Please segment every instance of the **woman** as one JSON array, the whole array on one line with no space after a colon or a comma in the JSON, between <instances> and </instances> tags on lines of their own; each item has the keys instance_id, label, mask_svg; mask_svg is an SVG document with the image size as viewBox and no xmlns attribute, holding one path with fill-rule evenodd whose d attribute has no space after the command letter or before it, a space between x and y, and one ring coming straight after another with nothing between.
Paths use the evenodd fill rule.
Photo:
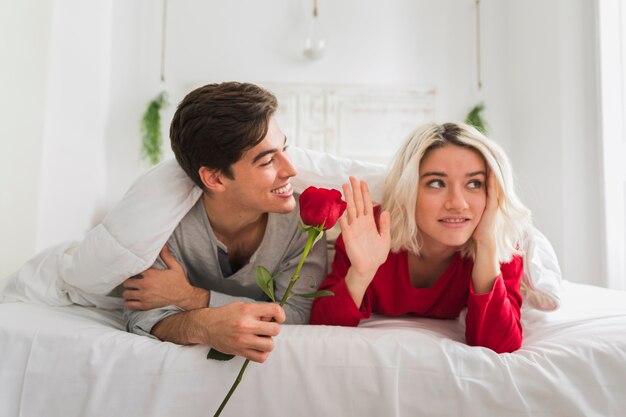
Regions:
<instances>
[{"instance_id":1,"label":"woman","mask_svg":"<svg viewBox=\"0 0 626 417\"><path fill-rule=\"evenodd\" d=\"M469 345L484 346L499 353L516 351L522 344L522 330L520 321L522 260L518 244L530 225L530 211L518 200L513 187L513 176L509 161L500 147L473 128L464 124L447 123L442 125L429 124L417 129L402 146L393 163L387 178L381 207L373 207L366 183L350 177L350 185L344 184L343 189L348 207L340 222L342 233L337 240L332 270L320 288L333 291L336 296L319 298L314 302L310 323L354 326L374 313L393 315L413 314L426 317L449 319L456 318L466 306L466 340Z\"/></svg>"}]
</instances>

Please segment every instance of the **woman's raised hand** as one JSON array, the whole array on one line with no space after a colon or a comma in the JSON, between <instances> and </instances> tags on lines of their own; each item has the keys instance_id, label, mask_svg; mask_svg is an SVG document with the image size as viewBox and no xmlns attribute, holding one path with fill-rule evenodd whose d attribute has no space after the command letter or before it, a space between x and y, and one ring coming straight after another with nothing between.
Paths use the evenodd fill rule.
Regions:
<instances>
[{"instance_id":1,"label":"woman's raised hand","mask_svg":"<svg viewBox=\"0 0 626 417\"><path fill-rule=\"evenodd\" d=\"M358 275L371 281L379 266L384 263L387 258L390 247L390 217L388 211L381 211L379 218L379 224L377 225L374 217L373 206L367 183L363 181L358 181L355 177L350 177L350 185L346 184L342 186L347 208L344 214L339 220L346 249L353 271Z\"/></svg>"}]
</instances>

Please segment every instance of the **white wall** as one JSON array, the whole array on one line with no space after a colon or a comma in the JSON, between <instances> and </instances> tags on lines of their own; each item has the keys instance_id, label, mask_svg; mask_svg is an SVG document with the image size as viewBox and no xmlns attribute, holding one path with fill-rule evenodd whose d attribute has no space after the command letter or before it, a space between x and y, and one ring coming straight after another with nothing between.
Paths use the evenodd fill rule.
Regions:
<instances>
[{"instance_id":1,"label":"white wall","mask_svg":"<svg viewBox=\"0 0 626 417\"><path fill-rule=\"evenodd\" d=\"M78 40L71 41L70 31L55 35L74 46L52 62L50 75L54 81L48 101L50 127L46 132L44 171L51 176L42 191L39 242L66 240L84 232L89 220L96 221L147 166L140 161L139 120L147 102L163 89L169 92L171 105L164 113L164 135L177 102L195 85L226 80L269 82L360 84L414 86L437 89L437 120L461 120L472 105L484 99L492 135L509 152L519 179L522 196L533 211L537 225L553 240L567 280L601 284L601 249L591 243L600 226L598 134L595 63L596 53L593 2L586 0L482 0L482 56L483 90L476 89L475 0L398 0L383 3L372 0L319 0L320 19L327 39L327 53L321 61L307 61L301 54L313 1L270 0L262 2L251 0L216 1L184 0L170 1L168 11L165 83L160 83L161 2L112 0L107 4L73 15L68 8L58 7L67 26L86 30L87 42L97 48L86 65L84 45ZM68 102L62 92L67 91L73 101L84 100L99 109L102 118L95 118L72 131L82 134L91 123L96 133L87 144L70 138L62 139L62 126L73 112L82 113L78 108L59 113L58 105ZM75 195L84 197L68 206L58 195L73 199L63 182L71 171L79 186ZM52 144L67 143L86 151L62 160ZM98 84L95 94L82 86L87 80ZM62 221L57 214L65 210L73 213ZM24 212L25 223L33 223L34 215ZM61 70L66 64L86 73ZM11 240L21 237L16 229L11 229ZM17 251L21 260L31 247ZM105 50L109 44L107 82ZM14 215L24 205L14 205ZM35 163L24 157L19 163ZM71 19L84 20L71 25ZM64 121L55 126L52 119Z\"/></svg>"},{"instance_id":2,"label":"white wall","mask_svg":"<svg viewBox=\"0 0 626 417\"><path fill-rule=\"evenodd\" d=\"M168 124L176 105L191 88L210 82L241 80L257 82L318 83L409 86L437 89L437 116L438 120L463 119L469 109L481 99L490 103L487 113L494 131L505 132L496 136L506 149L510 148L505 106L506 92L502 87L506 80L501 71L490 69L506 46L500 35L505 26L497 16L507 11L501 2L493 1L486 10L493 18L485 21L483 37L487 50L484 56L483 69L490 77L480 94L475 85L474 0L451 0L434 2L426 0L397 0L387 5L373 0L319 1L319 18L327 43L325 58L315 62L307 60L301 53L311 18L312 2L235 0L230 2L182 0L168 3L165 84L159 82L160 64L161 6L150 2L116 2L114 8L114 26L112 55L111 109L107 147L108 165L107 200L115 201L145 166L139 163L138 120L148 101L163 89L168 91L171 103L164 113L164 132L167 136Z\"/></svg>"},{"instance_id":3,"label":"white wall","mask_svg":"<svg viewBox=\"0 0 626 417\"><path fill-rule=\"evenodd\" d=\"M519 179L522 196L533 211L535 223L548 237L555 247L564 275L568 280L605 285L602 256L602 233L601 172L599 163L600 133L597 115L598 101L597 97L595 4L587 0L511 0L509 14L509 83L511 87L509 120L513 145L511 155Z\"/></svg>"},{"instance_id":4,"label":"white wall","mask_svg":"<svg viewBox=\"0 0 626 417\"><path fill-rule=\"evenodd\" d=\"M106 170L107 174L106 191L106 202L109 206L119 200L123 193L137 176L149 167L141 160L140 145L140 120L148 102L156 96L164 87L160 81L160 62L162 3L150 0L132 1L133 2L117 1L113 3L111 24L114 29L112 33L111 42L110 103L106 126ZM168 113L163 118L163 132L164 148L169 148L168 131L167 127L172 113ZM178 29L174 26L168 29L173 33ZM175 106L170 106L169 111Z\"/></svg>"},{"instance_id":5,"label":"white wall","mask_svg":"<svg viewBox=\"0 0 626 417\"><path fill-rule=\"evenodd\" d=\"M42 139L43 139L50 47L51 17L51 0L25 0L17 2L3 1L0 5L0 59L0 113L0 278L14 270L34 253L36 241L36 223L38 204Z\"/></svg>"},{"instance_id":6,"label":"white wall","mask_svg":"<svg viewBox=\"0 0 626 417\"><path fill-rule=\"evenodd\" d=\"M100 207L104 204L105 182L105 146L106 116L109 106L108 98L110 63L111 3L107 1L91 3L80 0L66 0L53 3L52 28L49 78L42 152L41 173L36 250L41 250L63 240L80 240L99 218Z\"/></svg>"},{"instance_id":7,"label":"white wall","mask_svg":"<svg viewBox=\"0 0 626 417\"><path fill-rule=\"evenodd\" d=\"M111 1L103 1L90 4L77 0L55 1L3 2L0 23L3 52L1 60L3 70L1 74L2 90L0 136L3 150L0 154L0 216L2 235L0 251L0 278L9 275L37 251L63 240L81 239L99 218L105 190L105 123L109 105L108 100L110 63Z\"/></svg>"}]
</instances>

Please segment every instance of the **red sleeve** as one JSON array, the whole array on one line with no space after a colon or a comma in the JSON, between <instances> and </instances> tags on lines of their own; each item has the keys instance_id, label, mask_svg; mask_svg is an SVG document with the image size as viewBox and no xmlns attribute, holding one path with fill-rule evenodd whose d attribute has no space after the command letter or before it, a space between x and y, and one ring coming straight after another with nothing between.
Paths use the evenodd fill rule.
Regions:
<instances>
[{"instance_id":1,"label":"red sleeve","mask_svg":"<svg viewBox=\"0 0 626 417\"><path fill-rule=\"evenodd\" d=\"M349 292L345 282L345 277L351 264L345 250L345 246L341 234L337 239L335 245L335 253L330 274L325 279L318 290L331 290L335 295L317 298L313 302L310 319L311 324L326 325L357 326L361 319L369 318L371 314L371 305L369 301L369 289L365 294L360 311L356 306Z\"/></svg>"},{"instance_id":2,"label":"red sleeve","mask_svg":"<svg viewBox=\"0 0 626 417\"><path fill-rule=\"evenodd\" d=\"M522 328L520 318L520 310L522 302L520 287L523 268L523 261L521 257L515 255L509 263L500 265L501 273L496 280L490 293L476 294L470 279L470 292L468 297L466 323L466 340L469 345L487 347L499 353L512 352L520 348L522 341Z\"/></svg>"}]
</instances>

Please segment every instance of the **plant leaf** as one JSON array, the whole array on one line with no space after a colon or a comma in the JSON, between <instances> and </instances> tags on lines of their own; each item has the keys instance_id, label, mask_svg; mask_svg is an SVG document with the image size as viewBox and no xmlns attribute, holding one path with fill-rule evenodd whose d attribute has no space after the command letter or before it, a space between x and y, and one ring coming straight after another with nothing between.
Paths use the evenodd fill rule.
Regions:
<instances>
[{"instance_id":1,"label":"plant leaf","mask_svg":"<svg viewBox=\"0 0 626 417\"><path fill-rule=\"evenodd\" d=\"M304 298L316 298L328 296L334 296L334 292L327 290L321 290L316 292L301 294L294 293L293 295L296 296Z\"/></svg>"},{"instance_id":2,"label":"plant leaf","mask_svg":"<svg viewBox=\"0 0 626 417\"><path fill-rule=\"evenodd\" d=\"M484 111L485 107L484 103L479 103L472 108L468 114L465 119L465 123L469 125L473 126L483 134L487 134L486 123L481 113Z\"/></svg>"},{"instance_id":3,"label":"plant leaf","mask_svg":"<svg viewBox=\"0 0 626 417\"><path fill-rule=\"evenodd\" d=\"M163 91L159 95L149 102L141 120L142 150L142 157L153 165L159 162L162 156L161 111L167 104L167 93Z\"/></svg>"},{"instance_id":4,"label":"plant leaf","mask_svg":"<svg viewBox=\"0 0 626 417\"><path fill-rule=\"evenodd\" d=\"M273 302L276 302L274 292L274 280L269 271L263 266L259 265L256 269L256 282L259 287Z\"/></svg>"},{"instance_id":5,"label":"plant leaf","mask_svg":"<svg viewBox=\"0 0 626 417\"><path fill-rule=\"evenodd\" d=\"M211 348L209 352L208 351L207 359L211 359L221 361L228 361L234 358L236 356L235 355L223 353L215 349Z\"/></svg>"}]
</instances>

